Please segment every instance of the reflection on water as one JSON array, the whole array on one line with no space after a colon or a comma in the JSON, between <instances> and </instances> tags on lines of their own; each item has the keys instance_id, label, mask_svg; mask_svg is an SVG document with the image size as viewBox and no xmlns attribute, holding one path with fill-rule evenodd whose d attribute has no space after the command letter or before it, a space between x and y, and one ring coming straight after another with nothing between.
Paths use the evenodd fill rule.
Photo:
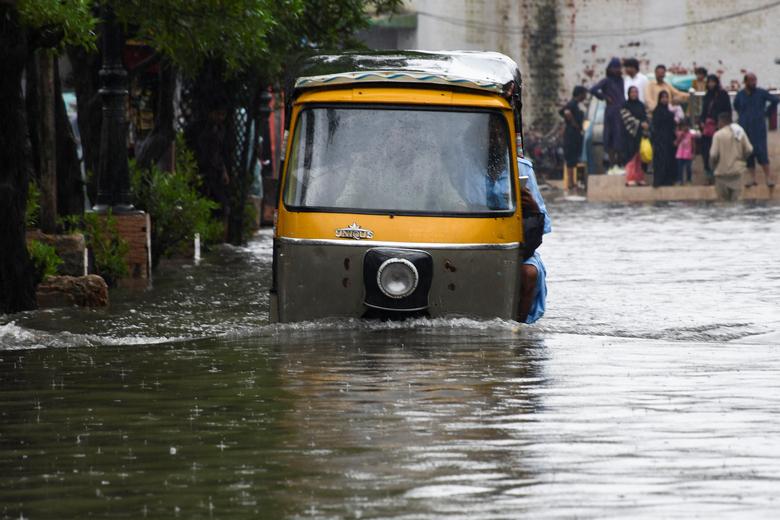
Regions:
<instances>
[{"instance_id":1,"label":"reflection on water","mask_svg":"<svg viewBox=\"0 0 780 520\"><path fill-rule=\"evenodd\" d=\"M57 310L17 316L0 327L0 518L128 517L133 518L370 518L647 517L718 516L775 517L780 479L780 363L777 261L780 211L777 207L605 206L554 206L555 232L542 247L550 272L549 315L535 328L500 321L420 320L411 323L371 324L355 321L269 327L266 316L270 252L268 234L244 248L223 248L198 266L176 265L159 274L155 288L144 294L116 295L110 310Z\"/></svg>"}]
</instances>

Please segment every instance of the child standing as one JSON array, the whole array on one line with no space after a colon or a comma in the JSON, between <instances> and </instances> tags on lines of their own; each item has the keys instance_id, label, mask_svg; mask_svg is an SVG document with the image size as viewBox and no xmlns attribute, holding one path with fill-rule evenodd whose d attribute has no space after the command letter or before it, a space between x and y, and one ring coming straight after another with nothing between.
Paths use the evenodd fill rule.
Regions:
<instances>
[{"instance_id":1,"label":"child standing","mask_svg":"<svg viewBox=\"0 0 780 520\"><path fill-rule=\"evenodd\" d=\"M692 184L692 162L694 155L694 139L700 138L701 132L691 129L690 119L684 118L679 123L676 133L675 146L677 147L676 152L676 156L678 169L677 184Z\"/></svg>"}]
</instances>

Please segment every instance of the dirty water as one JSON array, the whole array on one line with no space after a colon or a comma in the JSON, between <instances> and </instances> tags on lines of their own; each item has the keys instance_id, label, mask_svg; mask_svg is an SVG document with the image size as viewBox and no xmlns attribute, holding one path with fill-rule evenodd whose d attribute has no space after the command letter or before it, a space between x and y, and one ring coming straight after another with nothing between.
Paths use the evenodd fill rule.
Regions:
<instances>
[{"instance_id":1,"label":"dirty water","mask_svg":"<svg viewBox=\"0 0 780 520\"><path fill-rule=\"evenodd\" d=\"M405 519L777 517L780 483L780 207L755 205L606 205L552 204L554 230L541 248L549 273L548 315L534 327L504 321L428 320L385 324L337 320L293 325L268 325L267 315L271 249L270 234L261 232L246 248L221 247L199 263L166 264L157 275L153 289L143 293L112 293L113 305L105 310L59 309L0 318L0 518L401 518Z\"/></svg>"}]
</instances>

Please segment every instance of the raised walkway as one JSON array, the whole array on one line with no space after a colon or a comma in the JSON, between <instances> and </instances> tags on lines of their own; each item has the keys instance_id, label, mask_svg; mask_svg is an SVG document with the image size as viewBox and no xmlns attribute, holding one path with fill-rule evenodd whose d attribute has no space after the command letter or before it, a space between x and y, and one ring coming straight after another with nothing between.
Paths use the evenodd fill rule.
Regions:
<instances>
[{"instance_id":1,"label":"raised walkway","mask_svg":"<svg viewBox=\"0 0 780 520\"><path fill-rule=\"evenodd\" d=\"M650 202L673 201L714 201L718 199L714 186L699 185L685 186L669 186L654 188L650 186L639 186L629 187L625 186L625 175L592 175L588 177L587 201L592 202ZM765 184L763 173L759 172L757 176L758 186L747 188L743 188L741 200L780 200L780 186L770 191Z\"/></svg>"},{"instance_id":2,"label":"raised walkway","mask_svg":"<svg viewBox=\"0 0 780 520\"><path fill-rule=\"evenodd\" d=\"M591 202L649 202L672 201L716 201L717 197L714 187L705 185L701 158L697 157L693 164L693 177L694 185L690 186L649 187L625 187L625 175L588 175L587 200ZM770 193L765 183L764 175L759 166L756 174L758 186L749 188L743 188L741 200L780 200L780 184ZM769 156L771 167L780 181L780 131L770 131L768 135ZM652 183L652 176L648 176L648 183Z\"/></svg>"}]
</instances>

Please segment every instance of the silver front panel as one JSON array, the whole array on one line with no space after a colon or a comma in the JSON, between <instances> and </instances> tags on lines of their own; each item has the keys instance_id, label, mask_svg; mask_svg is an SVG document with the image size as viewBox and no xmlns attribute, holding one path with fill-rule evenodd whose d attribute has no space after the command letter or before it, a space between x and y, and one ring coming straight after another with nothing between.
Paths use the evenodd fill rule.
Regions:
<instances>
[{"instance_id":1,"label":"silver front panel","mask_svg":"<svg viewBox=\"0 0 780 520\"><path fill-rule=\"evenodd\" d=\"M278 320L282 322L304 321L332 317L362 317L365 312L363 282L363 254L369 249L380 246L372 241L350 242L346 245L317 241L279 239L276 258L278 302ZM440 248L439 244L426 248L424 244L415 243L409 248L427 251L433 258L433 279L429 297L429 313L431 317L460 316L488 319L494 318L513 319L516 315L518 302L520 250L518 245L504 247L449 244L447 248ZM399 243L393 243L393 247L404 247Z\"/></svg>"}]
</instances>

